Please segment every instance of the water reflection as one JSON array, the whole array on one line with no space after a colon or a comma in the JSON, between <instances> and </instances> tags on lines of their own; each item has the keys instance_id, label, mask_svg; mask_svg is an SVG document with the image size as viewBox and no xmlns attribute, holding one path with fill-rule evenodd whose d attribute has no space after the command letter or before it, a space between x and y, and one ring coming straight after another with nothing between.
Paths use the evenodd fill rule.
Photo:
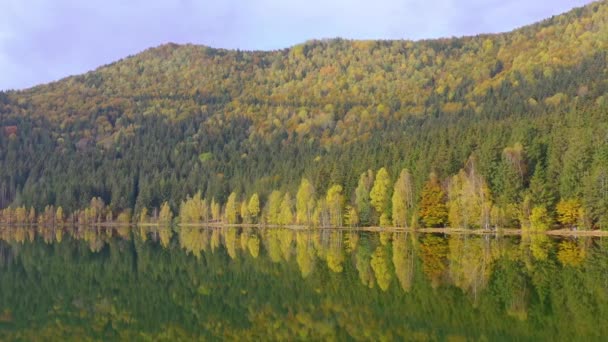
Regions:
<instances>
[{"instance_id":1,"label":"water reflection","mask_svg":"<svg viewBox=\"0 0 608 342\"><path fill-rule=\"evenodd\" d=\"M599 340L608 332L603 322L608 316L608 247L603 238L579 238L557 239L537 234L503 237L468 235L417 234L412 232L387 232L375 233L346 230L308 230L202 227L181 227L176 229L157 227L84 228L64 229L43 227L31 228L0 228L0 339L57 339L85 335L100 339L175 339L179 340L224 338L235 339L372 339L441 340L455 338L493 340L505 338L523 340Z\"/></svg>"}]
</instances>

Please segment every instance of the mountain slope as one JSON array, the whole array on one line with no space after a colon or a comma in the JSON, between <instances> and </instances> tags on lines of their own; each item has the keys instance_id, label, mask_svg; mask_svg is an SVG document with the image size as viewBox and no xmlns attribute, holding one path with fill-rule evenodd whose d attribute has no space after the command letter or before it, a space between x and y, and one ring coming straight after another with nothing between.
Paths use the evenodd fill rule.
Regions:
<instances>
[{"instance_id":1,"label":"mountain slope","mask_svg":"<svg viewBox=\"0 0 608 342\"><path fill-rule=\"evenodd\" d=\"M506 86L518 87L522 81L541 88L540 82L562 69L576 66L608 48L608 5L603 1L507 34L414 42L406 41L314 41L285 50L268 52L245 52L220 50L199 46L166 44L83 75L7 95L17 107L3 110L44 117L54 123L69 127L74 122L87 121L98 138L122 127L114 121L121 117L130 118L137 114L161 114L174 120L201 113L209 115L211 121L220 121L228 117L244 116L252 120L255 133L266 135L281 127L291 132L307 133L326 130L325 125L331 126L329 133L350 141L352 133L363 133L380 118L395 120L410 116L437 113L451 114L469 110L481 113L487 110L483 101L488 92ZM536 102L559 102L562 93L575 98L580 90L593 97L602 96L601 90L582 83L583 89L574 89L570 86L531 94L530 99ZM334 128L341 121L346 128Z\"/></svg>"},{"instance_id":2,"label":"mountain slope","mask_svg":"<svg viewBox=\"0 0 608 342\"><path fill-rule=\"evenodd\" d=\"M494 194L501 197L507 187L516 187L504 202L520 203L529 192L534 174L544 172L544 182L556 182L554 198L544 203L553 210L558 198L583 197L584 171L578 167L604 167L598 148L605 145L608 80L608 2L602 1L509 33L427 41L313 41L284 50L265 52L228 51L199 46L166 44L79 76L17 92L0 93L0 123L6 133L0 139L2 169L0 207L10 204L61 204L72 210L86 205L91 197L100 196L116 210L156 206L168 199L175 209L182 198L200 189L206 197L224 200L233 189L245 196L257 191L266 196L273 187L294 193L302 175L312 179L321 195L330 184L341 183L348 198L354 192L360 172L387 166L394 181L403 166L413 171L418 195L430 171L436 171L443 180L458 172L472 155ZM502 150L517 143L524 144L527 168L518 185L507 185L503 174L509 163ZM562 158L571 149L580 151L584 160L567 161ZM574 167L571 175L562 171L570 162Z\"/></svg>"}]
</instances>

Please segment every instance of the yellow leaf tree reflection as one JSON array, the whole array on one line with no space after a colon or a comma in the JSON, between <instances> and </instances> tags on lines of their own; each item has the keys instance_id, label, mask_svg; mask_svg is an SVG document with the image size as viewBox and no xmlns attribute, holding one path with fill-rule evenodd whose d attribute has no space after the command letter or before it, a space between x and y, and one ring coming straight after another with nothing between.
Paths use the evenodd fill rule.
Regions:
<instances>
[{"instance_id":1,"label":"yellow leaf tree reflection","mask_svg":"<svg viewBox=\"0 0 608 342\"><path fill-rule=\"evenodd\" d=\"M300 231L296 233L296 260L298 264L302 277L305 278L311 273L314 267L315 261L315 253L311 238L311 232Z\"/></svg>"},{"instance_id":2,"label":"yellow leaf tree reflection","mask_svg":"<svg viewBox=\"0 0 608 342\"><path fill-rule=\"evenodd\" d=\"M260 250L260 241L258 236L254 234L253 234L249 236L247 244L248 250L250 254L253 258L258 258Z\"/></svg>"},{"instance_id":3,"label":"yellow leaf tree reflection","mask_svg":"<svg viewBox=\"0 0 608 342\"><path fill-rule=\"evenodd\" d=\"M446 239L438 236L428 235L422 239L420 246L420 256L422 260L423 270L433 287L435 288L442 284L443 279L447 266L446 262L448 251L448 247Z\"/></svg>"},{"instance_id":4,"label":"yellow leaf tree reflection","mask_svg":"<svg viewBox=\"0 0 608 342\"><path fill-rule=\"evenodd\" d=\"M391 279L392 278L389 264L388 253L386 247L378 246L372 255L371 262L371 267L374 272L378 285L383 291L387 291L389 287Z\"/></svg>"},{"instance_id":5,"label":"yellow leaf tree reflection","mask_svg":"<svg viewBox=\"0 0 608 342\"><path fill-rule=\"evenodd\" d=\"M396 276L402 288L405 292L409 292L412 287L414 272L414 251L407 234L395 233L393 237L393 263Z\"/></svg>"}]
</instances>

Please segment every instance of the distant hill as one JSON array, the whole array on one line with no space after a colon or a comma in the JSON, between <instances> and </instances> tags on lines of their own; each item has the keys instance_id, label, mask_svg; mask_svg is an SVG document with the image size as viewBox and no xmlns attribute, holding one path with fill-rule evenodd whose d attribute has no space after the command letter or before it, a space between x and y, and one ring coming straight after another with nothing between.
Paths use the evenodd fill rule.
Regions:
<instances>
[{"instance_id":1,"label":"distant hill","mask_svg":"<svg viewBox=\"0 0 608 342\"><path fill-rule=\"evenodd\" d=\"M600 150L606 146L608 95L608 1L601 1L505 34L421 41L354 41L339 39L310 41L292 48L274 51L232 51L201 46L165 44L84 74L26 90L0 93L0 163L0 206L27 204L42 209L46 204L62 205L71 210L86 206L92 196L100 196L115 210L151 208L167 200L176 211L182 198L199 190L207 197L224 201L233 190L246 197L257 191L266 197L272 188L295 193L301 177L310 177L320 195L333 183L342 184L349 203L362 172L387 166L392 182L405 166L413 173L417 197L431 170L438 174L447 193L450 177L474 160L476 169L485 177L497 203L519 205L532 191L534 175L555 192L543 203L552 213L559 199L577 198L586 203L585 186L595 188L606 169ZM526 166L518 185L509 184L500 173L513 164L504 149L521 144ZM600 205L587 203L589 211ZM597 225L601 215L590 219ZM498 199L510 190L509 198Z\"/></svg>"}]
</instances>

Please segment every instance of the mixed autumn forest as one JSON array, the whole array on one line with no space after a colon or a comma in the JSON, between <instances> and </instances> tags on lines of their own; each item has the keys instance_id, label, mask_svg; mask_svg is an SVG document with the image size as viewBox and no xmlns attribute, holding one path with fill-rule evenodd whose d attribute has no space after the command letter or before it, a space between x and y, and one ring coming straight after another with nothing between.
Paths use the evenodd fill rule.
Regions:
<instances>
[{"instance_id":1,"label":"mixed autumn forest","mask_svg":"<svg viewBox=\"0 0 608 342\"><path fill-rule=\"evenodd\" d=\"M165 44L87 73L25 90L0 92L0 223L107 222L159 222L169 224L176 215L181 223L219 222L345 226L370 225L412 227L512 228L521 226L544 231L556 226L583 229L608 229L608 1L601 1L505 34L420 41L354 41L339 39L317 40L277 51L232 51L201 46Z\"/></svg>"}]
</instances>

